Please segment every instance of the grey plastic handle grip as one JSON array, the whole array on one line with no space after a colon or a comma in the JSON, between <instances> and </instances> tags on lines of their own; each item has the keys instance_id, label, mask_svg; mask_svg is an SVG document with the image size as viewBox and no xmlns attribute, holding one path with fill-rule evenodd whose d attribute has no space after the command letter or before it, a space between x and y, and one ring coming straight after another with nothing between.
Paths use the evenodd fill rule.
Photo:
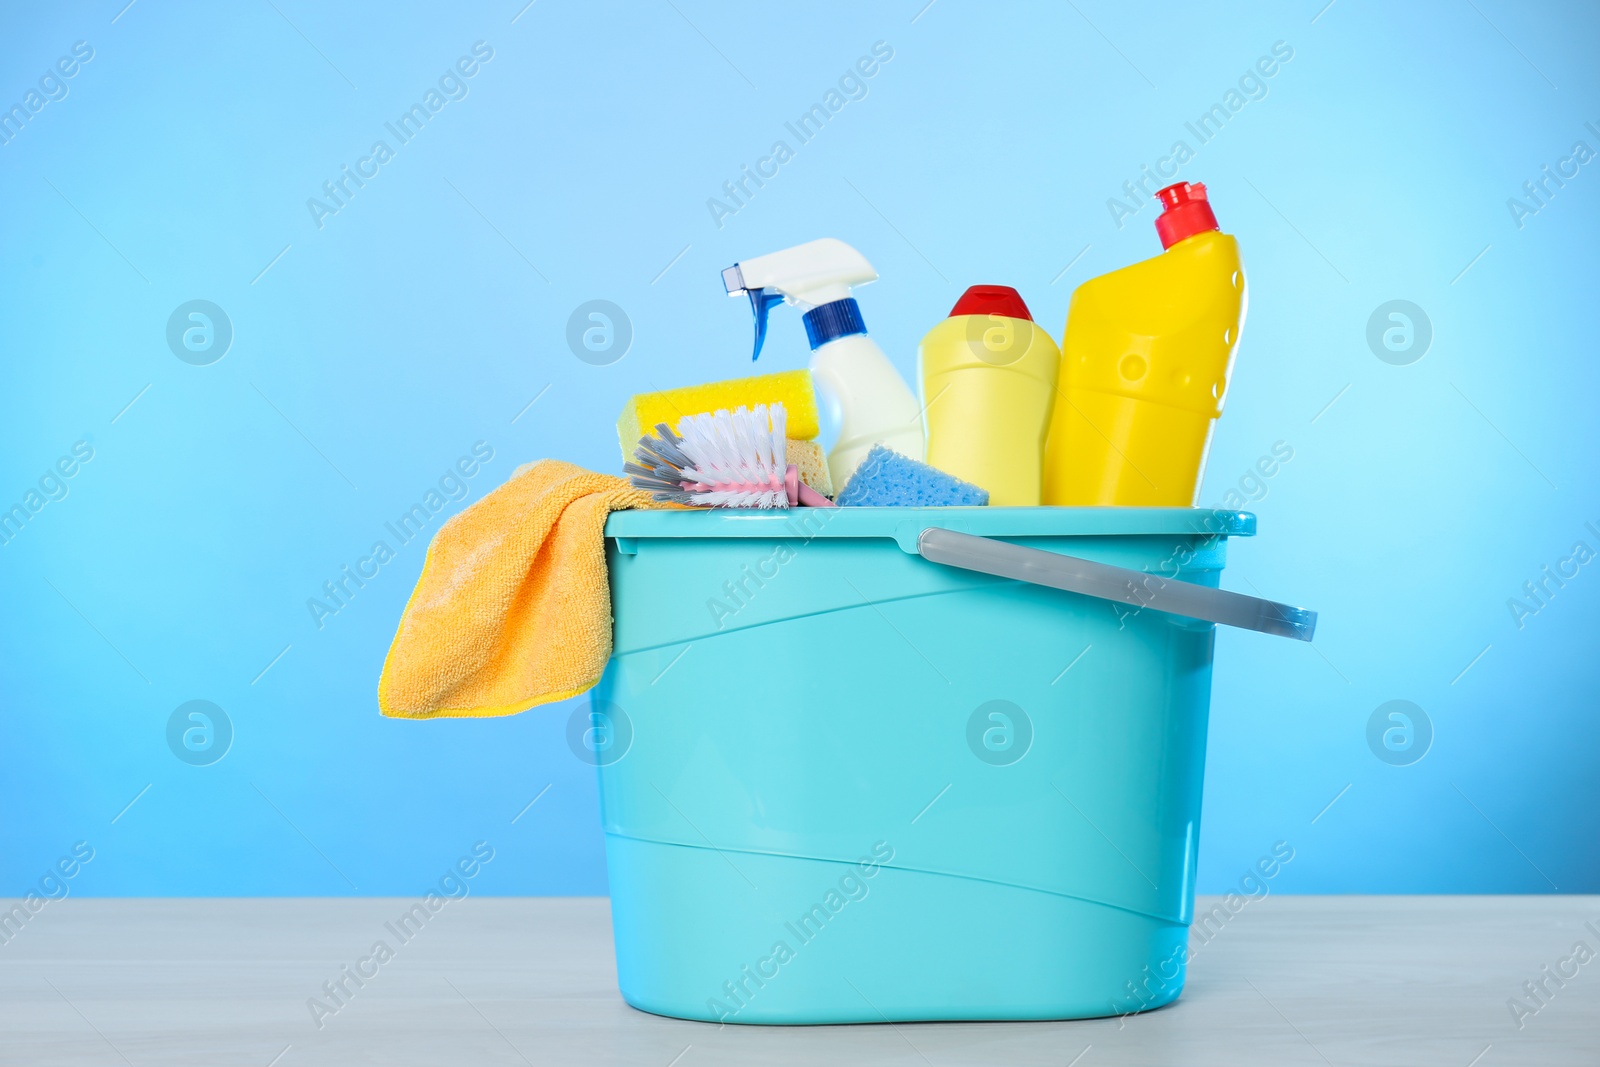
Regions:
<instances>
[{"instance_id":1,"label":"grey plastic handle grip","mask_svg":"<svg viewBox=\"0 0 1600 1067\"><path fill-rule=\"evenodd\" d=\"M1316 628L1317 612L1241 594L1169 579L1152 574L932 526L920 532L917 549L923 558L943 565L1008 578L1124 604L1310 642Z\"/></svg>"}]
</instances>

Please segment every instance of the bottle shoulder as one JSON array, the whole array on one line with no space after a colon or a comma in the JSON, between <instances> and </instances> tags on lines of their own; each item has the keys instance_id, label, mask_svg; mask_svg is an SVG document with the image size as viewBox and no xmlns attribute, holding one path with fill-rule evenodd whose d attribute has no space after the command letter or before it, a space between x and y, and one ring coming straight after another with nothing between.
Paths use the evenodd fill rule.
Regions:
<instances>
[{"instance_id":1,"label":"bottle shoulder","mask_svg":"<svg viewBox=\"0 0 1600 1067\"><path fill-rule=\"evenodd\" d=\"M1050 382L1055 381L1060 353L1054 338L1035 321L1005 316L966 315L947 317L935 325L923 338L918 348L919 364L923 376L970 369L979 371L1016 372Z\"/></svg>"},{"instance_id":2,"label":"bottle shoulder","mask_svg":"<svg viewBox=\"0 0 1600 1067\"><path fill-rule=\"evenodd\" d=\"M1238 288L1243 287L1243 264L1235 236L1217 231L1208 231L1185 239L1159 254L1083 282L1074 293L1129 288L1180 284L1197 278L1216 277L1232 282L1231 275L1239 271Z\"/></svg>"},{"instance_id":3,"label":"bottle shoulder","mask_svg":"<svg viewBox=\"0 0 1600 1067\"><path fill-rule=\"evenodd\" d=\"M908 405L916 411L914 396L899 371L877 344L864 334L841 338L818 347L812 353L810 366L817 389L829 403L837 402L845 409L857 408L861 414L883 407L898 414Z\"/></svg>"},{"instance_id":4,"label":"bottle shoulder","mask_svg":"<svg viewBox=\"0 0 1600 1067\"><path fill-rule=\"evenodd\" d=\"M1159 255L1087 281L1072 294L1068 325L1086 326L1092 322L1118 323L1137 332L1158 333L1195 319L1237 319L1247 299L1247 281L1235 238L1214 231L1188 238Z\"/></svg>"},{"instance_id":5,"label":"bottle shoulder","mask_svg":"<svg viewBox=\"0 0 1600 1067\"><path fill-rule=\"evenodd\" d=\"M811 354L812 365L834 366L863 361L879 361L888 362L888 358L881 348L867 333L847 335L828 342L814 349Z\"/></svg>"}]
</instances>

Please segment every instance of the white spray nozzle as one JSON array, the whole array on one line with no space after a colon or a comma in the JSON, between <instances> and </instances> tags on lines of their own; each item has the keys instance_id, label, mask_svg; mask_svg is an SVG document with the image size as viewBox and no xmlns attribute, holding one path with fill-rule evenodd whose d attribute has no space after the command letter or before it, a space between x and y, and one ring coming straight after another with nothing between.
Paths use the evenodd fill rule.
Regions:
<instances>
[{"instance_id":1,"label":"white spray nozzle","mask_svg":"<svg viewBox=\"0 0 1600 1067\"><path fill-rule=\"evenodd\" d=\"M851 287L875 281L878 276L871 264L857 250L835 238L823 238L770 254L741 261L733 269L738 271L740 282L738 289L730 289L730 293L758 288L775 290L783 294L789 302L805 310L849 296ZM725 286L729 281L728 272L724 272Z\"/></svg>"},{"instance_id":2,"label":"white spray nozzle","mask_svg":"<svg viewBox=\"0 0 1600 1067\"><path fill-rule=\"evenodd\" d=\"M755 357L759 355L765 337L767 310L781 300L807 311L820 306L850 297L852 287L877 280L877 272L857 250L835 238L823 238L770 254L742 261L723 271L724 285L730 296L748 292L756 320Z\"/></svg>"}]
</instances>

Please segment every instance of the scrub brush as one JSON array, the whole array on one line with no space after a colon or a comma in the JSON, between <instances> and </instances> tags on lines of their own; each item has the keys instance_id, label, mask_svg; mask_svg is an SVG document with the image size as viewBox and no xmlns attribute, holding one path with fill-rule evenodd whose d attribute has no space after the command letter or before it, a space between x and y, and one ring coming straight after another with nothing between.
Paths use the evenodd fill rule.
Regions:
<instances>
[{"instance_id":1,"label":"scrub brush","mask_svg":"<svg viewBox=\"0 0 1600 1067\"><path fill-rule=\"evenodd\" d=\"M643 434L634 453L636 461L623 465L632 486L651 492L655 500L705 507L782 508L797 505L832 508L835 504L799 480L796 466L786 462L786 412L782 403L756 405L753 411L741 406L731 413L725 409L681 418L677 434L664 423L657 424L655 434Z\"/></svg>"}]
</instances>

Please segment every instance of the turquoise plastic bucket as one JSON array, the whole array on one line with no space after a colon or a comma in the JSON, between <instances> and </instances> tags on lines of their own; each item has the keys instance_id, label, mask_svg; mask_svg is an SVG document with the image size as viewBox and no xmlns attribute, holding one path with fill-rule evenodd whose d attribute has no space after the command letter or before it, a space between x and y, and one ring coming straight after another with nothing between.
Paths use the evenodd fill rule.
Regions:
<instances>
[{"instance_id":1,"label":"turquoise plastic bucket","mask_svg":"<svg viewBox=\"0 0 1600 1067\"><path fill-rule=\"evenodd\" d=\"M944 528L1106 564L1214 589L1224 564L1227 537L1254 534L1251 514L1190 509L848 509L613 513L605 527L615 619L614 659L593 694L589 736L598 770L620 989L628 1004L656 1014L712 1021L802 1024L920 1020L1063 1019L1121 1013L1171 1002L1183 988L1186 932L1192 913L1214 633L1213 623L1107 600L929 562L923 531Z\"/></svg>"}]
</instances>

